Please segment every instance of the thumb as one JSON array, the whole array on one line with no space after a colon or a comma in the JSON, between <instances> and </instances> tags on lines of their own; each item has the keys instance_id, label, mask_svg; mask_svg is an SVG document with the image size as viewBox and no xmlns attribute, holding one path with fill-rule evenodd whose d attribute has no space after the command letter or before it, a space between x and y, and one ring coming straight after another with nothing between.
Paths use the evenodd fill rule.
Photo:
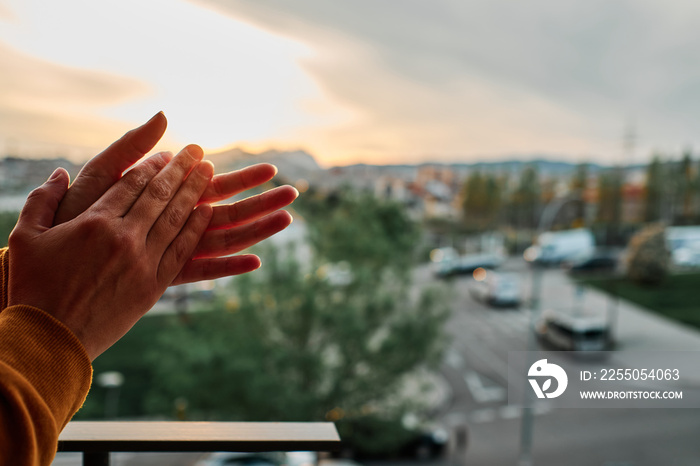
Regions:
<instances>
[{"instance_id":1,"label":"thumb","mask_svg":"<svg viewBox=\"0 0 700 466\"><path fill-rule=\"evenodd\" d=\"M28 197L19 217L18 224L29 228L48 229L53 225L54 217L60 203L68 189L70 178L66 170L62 168L57 168L45 183L31 192Z\"/></svg>"}]
</instances>

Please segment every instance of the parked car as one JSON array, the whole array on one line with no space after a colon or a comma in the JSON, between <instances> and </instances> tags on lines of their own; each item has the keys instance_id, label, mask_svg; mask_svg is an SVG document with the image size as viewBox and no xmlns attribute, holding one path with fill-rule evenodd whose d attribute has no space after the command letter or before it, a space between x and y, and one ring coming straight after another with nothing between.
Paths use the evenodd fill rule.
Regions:
<instances>
[{"instance_id":1,"label":"parked car","mask_svg":"<svg viewBox=\"0 0 700 466\"><path fill-rule=\"evenodd\" d=\"M362 466L361 464L354 461L350 459L323 459L319 461L319 466Z\"/></svg>"},{"instance_id":2,"label":"parked car","mask_svg":"<svg viewBox=\"0 0 700 466\"><path fill-rule=\"evenodd\" d=\"M587 229L576 229L551 232L546 232L539 235L536 244L526 249L524 256L525 260L533 264L546 266L553 265L558 265L567 260L584 255L591 254L594 250L594 237L591 231Z\"/></svg>"},{"instance_id":3,"label":"parked car","mask_svg":"<svg viewBox=\"0 0 700 466\"><path fill-rule=\"evenodd\" d=\"M424 461L443 457L445 453L448 439L448 435L446 431L442 429L435 429L437 430L421 432L414 436L402 449L400 455L407 458L413 458Z\"/></svg>"},{"instance_id":4,"label":"parked car","mask_svg":"<svg viewBox=\"0 0 700 466\"><path fill-rule=\"evenodd\" d=\"M471 283L469 289L471 296L476 300L492 306L516 306L520 304L521 298L521 292L519 280L516 275L512 274L498 272L484 269L483 272L478 273L474 273L475 281Z\"/></svg>"},{"instance_id":5,"label":"parked car","mask_svg":"<svg viewBox=\"0 0 700 466\"><path fill-rule=\"evenodd\" d=\"M572 351L604 351L609 349L611 340L609 325L604 316L584 313L572 314L547 310L542 313L542 317L536 324L534 330L541 343L559 350Z\"/></svg>"},{"instance_id":6,"label":"parked car","mask_svg":"<svg viewBox=\"0 0 700 466\"><path fill-rule=\"evenodd\" d=\"M203 459L197 462L195 466L285 466L287 462L285 453L281 452L251 452L247 453L237 452L215 452L208 455Z\"/></svg>"},{"instance_id":7,"label":"parked car","mask_svg":"<svg viewBox=\"0 0 700 466\"><path fill-rule=\"evenodd\" d=\"M607 273L615 272L618 267L620 252L612 249L597 249L592 254L583 256L567 262L563 265L567 271L573 274L600 273L609 272Z\"/></svg>"},{"instance_id":8,"label":"parked car","mask_svg":"<svg viewBox=\"0 0 700 466\"><path fill-rule=\"evenodd\" d=\"M315 466L319 464L318 454L316 452L306 451L295 451L291 452L286 452L286 466Z\"/></svg>"},{"instance_id":9,"label":"parked car","mask_svg":"<svg viewBox=\"0 0 700 466\"><path fill-rule=\"evenodd\" d=\"M672 256L673 263L677 266L681 267L696 268L700 267L700 247L696 247L695 249L691 248L680 248L673 251Z\"/></svg>"},{"instance_id":10,"label":"parked car","mask_svg":"<svg viewBox=\"0 0 700 466\"><path fill-rule=\"evenodd\" d=\"M667 227L665 233L667 244L671 253L671 258L674 265L682 267L692 267L690 268L700 267L700 226L678 226L674 227Z\"/></svg>"},{"instance_id":11,"label":"parked car","mask_svg":"<svg viewBox=\"0 0 700 466\"><path fill-rule=\"evenodd\" d=\"M439 426L423 426L407 427L402 419L384 419L372 416L363 418L346 419L336 425L343 440L343 451L332 453L342 458L351 458L362 463L366 461L407 459L405 460L439 460L446 452L449 435L445 429Z\"/></svg>"},{"instance_id":12,"label":"parked car","mask_svg":"<svg viewBox=\"0 0 700 466\"><path fill-rule=\"evenodd\" d=\"M457 250L451 247L434 248L430 253L430 259L432 263L432 271L437 276L444 276L450 273L459 257Z\"/></svg>"},{"instance_id":13,"label":"parked car","mask_svg":"<svg viewBox=\"0 0 700 466\"><path fill-rule=\"evenodd\" d=\"M477 268L492 269L497 268L503 263L504 259L502 255L494 253L480 253L478 254L471 254L455 257L437 264L436 271L436 275L440 277L446 277L463 274L472 274Z\"/></svg>"}]
</instances>

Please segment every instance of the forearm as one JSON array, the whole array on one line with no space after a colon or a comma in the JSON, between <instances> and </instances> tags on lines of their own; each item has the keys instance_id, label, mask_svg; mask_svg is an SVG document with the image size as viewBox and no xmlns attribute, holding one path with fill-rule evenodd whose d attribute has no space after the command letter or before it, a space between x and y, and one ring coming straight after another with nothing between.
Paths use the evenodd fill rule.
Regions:
<instances>
[{"instance_id":1,"label":"forearm","mask_svg":"<svg viewBox=\"0 0 700 466\"><path fill-rule=\"evenodd\" d=\"M8 248L2 248L0 251L0 312L6 308L8 304L8 290L9 268L9 252Z\"/></svg>"},{"instance_id":2,"label":"forearm","mask_svg":"<svg viewBox=\"0 0 700 466\"><path fill-rule=\"evenodd\" d=\"M55 454L59 433L82 404L90 387L92 372L89 358L81 344L69 329L45 312L28 306L12 306L5 309L0 315L0 464L41 466L50 464Z\"/></svg>"}]
</instances>

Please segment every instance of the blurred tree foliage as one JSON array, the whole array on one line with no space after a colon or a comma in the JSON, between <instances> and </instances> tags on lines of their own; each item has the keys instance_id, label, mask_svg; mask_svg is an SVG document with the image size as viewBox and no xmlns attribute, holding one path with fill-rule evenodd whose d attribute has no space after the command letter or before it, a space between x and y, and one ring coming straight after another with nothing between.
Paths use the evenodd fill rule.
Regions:
<instances>
[{"instance_id":1,"label":"blurred tree foliage","mask_svg":"<svg viewBox=\"0 0 700 466\"><path fill-rule=\"evenodd\" d=\"M667 160L662 160L663 154L655 154L646 169L646 178L643 182L637 175L638 167L605 167L583 162L570 172L567 193L561 190L564 185L554 172L540 176L537 163L525 164L518 172L498 173L484 169L472 170L462 183L461 196L462 223L466 234L494 229L523 231L537 227L543 208L556 199L565 196L582 200L566 205L553 224L555 228L575 228L586 226L594 230L599 241L609 244L624 244L641 223L661 221L670 225L691 225L700 223L700 166L689 149L680 154L669 154ZM589 187L596 186L597 200L586 191ZM639 198L639 187L643 189L643 197Z\"/></svg>"},{"instance_id":2,"label":"blurred tree foliage","mask_svg":"<svg viewBox=\"0 0 700 466\"><path fill-rule=\"evenodd\" d=\"M8 239L9 235L14 228L17 222L19 216L19 212L0 212L0 247L6 247L8 243Z\"/></svg>"},{"instance_id":3,"label":"blurred tree foliage","mask_svg":"<svg viewBox=\"0 0 700 466\"><path fill-rule=\"evenodd\" d=\"M645 202L644 219L648 222L662 221L668 224L679 225L690 225L700 223L700 177L697 162L692 160L692 153L688 150L684 150L680 160L670 160L662 161L661 154L655 154L646 171Z\"/></svg>"},{"instance_id":4,"label":"blurred tree foliage","mask_svg":"<svg viewBox=\"0 0 700 466\"><path fill-rule=\"evenodd\" d=\"M644 218L645 222L658 222L661 218L661 214L664 185L663 168L659 156L655 155L650 163L647 167L646 176L645 205Z\"/></svg>"},{"instance_id":5,"label":"blurred tree foliage","mask_svg":"<svg viewBox=\"0 0 700 466\"><path fill-rule=\"evenodd\" d=\"M471 173L464 182L462 190L462 205L463 215L465 222L472 230L481 231L492 228L497 220L502 207L503 195L503 183L493 174L485 174L478 170Z\"/></svg>"},{"instance_id":6,"label":"blurred tree foliage","mask_svg":"<svg viewBox=\"0 0 700 466\"><path fill-rule=\"evenodd\" d=\"M327 196L321 195L309 195L297 201L294 205L302 214L306 221L310 243L319 261L334 263L345 261L355 269L359 268L367 272L375 272L389 270L396 272L407 271L414 261L415 247L420 238L419 228L408 216L403 206L394 202L380 201L368 193L356 193L350 190L343 190Z\"/></svg>"},{"instance_id":7,"label":"blurred tree foliage","mask_svg":"<svg viewBox=\"0 0 700 466\"><path fill-rule=\"evenodd\" d=\"M538 222L541 205L541 188L538 171L535 165L527 165L520 174L518 185L515 191L513 192L509 203L514 214L512 225L522 228L535 228Z\"/></svg>"},{"instance_id":8,"label":"blurred tree foliage","mask_svg":"<svg viewBox=\"0 0 700 466\"><path fill-rule=\"evenodd\" d=\"M678 166L677 173L675 177L676 180L674 194L674 198L677 212L675 222L684 225L692 224L697 216L696 212L694 212L694 192L696 189L696 176L690 150L684 151L682 159Z\"/></svg>"},{"instance_id":9,"label":"blurred tree foliage","mask_svg":"<svg viewBox=\"0 0 700 466\"><path fill-rule=\"evenodd\" d=\"M574 214L574 226L579 227L584 226L586 222L586 198L585 193L588 186L589 170L589 165L586 163L580 163L577 167L570 181L570 190L582 201L573 204L575 209Z\"/></svg>"},{"instance_id":10,"label":"blurred tree foliage","mask_svg":"<svg viewBox=\"0 0 700 466\"><path fill-rule=\"evenodd\" d=\"M621 167L614 167L600 174L598 182L598 204L596 221L605 226L605 242L610 245L619 243L622 223L622 202L623 173Z\"/></svg>"},{"instance_id":11,"label":"blurred tree foliage","mask_svg":"<svg viewBox=\"0 0 700 466\"><path fill-rule=\"evenodd\" d=\"M670 258L670 254L667 247L665 237L665 230L663 225L655 224L646 227L634 236L630 242L629 246L627 270L628 277L636 283L644 285L655 285L661 283L668 274Z\"/></svg>"},{"instance_id":12,"label":"blurred tree foliage","mask_svg":"<svg viewBox=\"0 0 700 466\"><path fill-rule=\"evenodd\" d=\"M384 419L397 424L404 412L420 400L398 396L407 378L419 368L437 363L445 341L442 331L446 312L442 295L435 290L420 292L411 289L410 264L418 231L399 206L380 202L369 196L349 194L326 197L309 196L298 205L307 223L313 254L305 259L293 252L267 254L262 270L235 278L231 283L233 293L209 306L209 312L194 313L189 325L177 324L160 334L150 356L159 388L148 393L148 409L152 414L172 412L173 399L186 398L190 418L271 421L339 421L339 429L351 437L358 421ZM404 429L387 429L384 438L376 438L376 448L387 450L402 442Z\"/></svg>"}]
</instances>

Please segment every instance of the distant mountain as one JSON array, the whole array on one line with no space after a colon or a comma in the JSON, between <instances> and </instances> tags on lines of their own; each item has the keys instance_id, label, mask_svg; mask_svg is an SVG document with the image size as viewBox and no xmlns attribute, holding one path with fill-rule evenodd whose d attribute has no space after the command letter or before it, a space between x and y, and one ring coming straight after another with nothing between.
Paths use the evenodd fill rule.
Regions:
<instances>
[{"instance_id":1,"label":"distant mountain","mask_svg":"<svg viewBox=\"0 0 700 466\"><path fill-rule=\"evenodd\" d=\"M516 159L493 161L482 161L470 163L462 162L427 162L416 164L375 165L363 163L344 166L338 166L327 169L321 168L312 155L302 150L290 151L269 150L256 154L236 148L207 156L215 164L217 172L235 170L251 164L263 162L271 163L277 166L279 170L278 181L295 184L300 180L307 180L310 185L330 189L345 184L366 189L372 189L375 178L383 176L396 177L408 180L414 179L420 169L429 166L450 168L460 178L467 176L469 172L476 170L493 173L508 174L516 176L527 166L534 166L541 177L567 177L572 175L579 163L532 157L529 161ZM611 167L595 163L588 163L589 174L593 175ZM625 168L639 171L644 169L645 165L639 164Z\"/></svg>"},{"instance_id":2,"label":"distant mountain","mask_svg":"<svg viewBox=\"0 0 700 466\"><path fill-rule=\"evenodd\" d=\"M465 171L478 170L490 172L502 172L519 173L526 165L535 166L540 174L563 175L573 172L579 164L575 163L542 159L537 159L528 161L520 160L483 161L470 163L460 162L428 162L416 164L382 165L357 164L341 167L333 167L342 169L355 168L374 167L378 169L387 171L405 169L413 169L428 166L440 166L449 167L459 172ZM594 163L589 163L588 167L591 172L596 172L607 167Z\"/></svg>"},{"instance_id":3,"label":"distant mountain","mask_svg":"<svg viewBox=\"0 0 700 466\"><path fill-rule=\"evenodd\" d=\"M517 173L527 166L534 166L539 173L547 176L567 175L572 173L580 163L567 162L543 159L529 160L531 161L517 160L509 160L489 162L479 162L468 164L463 163L455 164L451 164L454 168L461 167L473 170L495 171L502 172ZM588 168L590 172L596 172L602 169L607 168L595 163L589 163Z\"/></svg>"},{"instance_id":4,"label":"distant mountain","mask_svg":"<svg viewBox=\"0 0 700 466\"><path fill-rule=\"evenodd\" d=\"M300 179L305 179L319 177L323 170L316 161L313 156L302 150L288 151L269 150L256 154L247 152L239 148L235 148L227 151L207 155L207 159L211 160L214 164L217 172L235 170L256 163L270 163L274 165L278 168L280 174L279 176L287 181L294 182Z\"/></svg>"},{"instance_id":5,"label":"distant mountain","mask_svg":"<svg viewBox=\"0 0 700 466\"><path fill-rule=\"evenodd\" d=\"M45 159L27 159L13 156L9 156L4 158L0 159L0 193L4 194L11 193L26 193L44 183L54 170L59 167L65 168L70 175L71 179L75 179L82 165L75 164L63 158Z\"/></svg>"},{"instance_id":6,"label":"distant mountain","mask_svg":"<svg viewBox=\"0 0 700 466\"><path fill-rule=\"evenodd\" d=\"M430 163L385 165L357 164L326 169L320 167L312 155L302 150L284 151L271 149L258 153L249 152L239 148L206 155L215 165L217 173L239 169L252 164L264 162L273 164L279 168L278 180L283 183L297 184L299 180L306 180L310 185L330 189L345 184L371 189L377 177L385 176L409 180L414 179L420 168L430 166L447 167L453 170L458 177L466 176L470 171L479 170L496 173L508 173L515 175L528 165L534 165L542 177L570 176L579 164L542 158L530 160L521 160L517 159L468 163L449 163L434 162ZM0 194L21 193L25 194L35 187L43 183L53 170L59 166L67 168L73 180L81 167L64 159L27 159L15 157L0 158ZM591 162L588 173L594 174L609 167ZM631 168L641 172L647 165L639 164Z\"/></svg>"}]
</instances>

